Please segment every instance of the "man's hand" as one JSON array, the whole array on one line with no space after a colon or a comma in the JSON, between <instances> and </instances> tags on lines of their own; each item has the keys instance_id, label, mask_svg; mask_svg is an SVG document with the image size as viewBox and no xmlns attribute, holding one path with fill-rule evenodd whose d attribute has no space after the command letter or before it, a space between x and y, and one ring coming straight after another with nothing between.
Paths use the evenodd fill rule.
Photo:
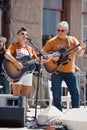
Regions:
<instances>
[{"instance_id":1,"label":"man's hand","mask_svg":"<svg viewBox=\"0 0 87 130\"><path fill-rule=\"evenodd\" d=\"M80 57L82 57L84 54L86 50L86 44L82 42L80 45L81 49L82 50L78 51L77 55Z\"/></svg>"},{"instance_id":2,"label":"man's hand","mask_svg":"<svg viewBox=\"0 0 87 130\"><path fill-rule=\"evenodd\" d=\"M83 41L80 45L82 49L86 49L86 45Z\"/></svg>"}]
</instances>

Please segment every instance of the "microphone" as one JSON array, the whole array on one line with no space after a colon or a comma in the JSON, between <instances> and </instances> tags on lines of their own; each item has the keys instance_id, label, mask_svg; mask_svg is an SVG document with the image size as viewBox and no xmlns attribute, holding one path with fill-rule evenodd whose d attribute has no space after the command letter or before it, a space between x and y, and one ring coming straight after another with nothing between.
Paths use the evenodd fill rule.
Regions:
<instances>
[{"instance_id":1,"label":"microphone","mask_svg":"<svg viewBox=\"0 0 87 130\"><path fill-rule=\"evenodd\" d=\"M29 37L29 35L28 34L24 34L25 38L28 39Z\"/></svg>"},{"instance_id":2,"label":"microphone","mask_svg":"<svg viewBox=\"0 0 87 130\"><path fill-rule=\"evenodd\" d=\"M31 40L33 39L29 38L29 36L30 35L26 34L24 35L24 39L28 40L31 44Z\"/></svg>"},{"instance_id":3,"label":"microphone","mask_svg":"<svg viewBox=\"0 0 87 130\"><path fill-rule=\"evenodd\" d=\"M33 39L29 38L29 35L25 35L26 39L30 41L31 40Z\"/></svg>"},{"instance_id":4,"label":"microphone","mask_svg":"<svg viewBox=\"0 0 87 130\"><path fill-rule=\"evenodd\" d=\"M25 38L28 40L33 40L31 38L27 37Z\"/></svg>"}]
</instances>

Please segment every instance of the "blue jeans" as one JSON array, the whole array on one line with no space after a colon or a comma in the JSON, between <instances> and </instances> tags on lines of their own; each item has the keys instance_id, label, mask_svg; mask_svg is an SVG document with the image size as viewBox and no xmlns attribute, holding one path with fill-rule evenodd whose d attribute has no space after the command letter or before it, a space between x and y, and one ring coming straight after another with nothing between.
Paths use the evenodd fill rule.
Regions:
<instances>
[{"instance_id":1,"label":"blue jeans","mask_svg":"<svg viewBox=\"0 0 87 130\"><path fill-rule=\"evenodd\" d=\"M5 77L5 76L0 74L0 86L3 86L3 88L0 88L0 94L11 94L11 87L9 82Z\"/></svg>"},{"instance_id":2,"label":"blue jeans","mask_svg":"<svg viewBox=\"0 0 87 130\"><path fill-rule=\"evenodd\" d=\"M78 108L80 105L80 94L77 80L76 79L76 74L73 72L69 73L65 73L61 72L58 74L52 74L51 79L52 83L52 87L53 101L53 105L58 108L58 109L62 111L61 96L61 85L63 80L64 80L70 92L71 96L72 103L71 101L72 104L72 108Z\"/></svg>"}]
</instances>

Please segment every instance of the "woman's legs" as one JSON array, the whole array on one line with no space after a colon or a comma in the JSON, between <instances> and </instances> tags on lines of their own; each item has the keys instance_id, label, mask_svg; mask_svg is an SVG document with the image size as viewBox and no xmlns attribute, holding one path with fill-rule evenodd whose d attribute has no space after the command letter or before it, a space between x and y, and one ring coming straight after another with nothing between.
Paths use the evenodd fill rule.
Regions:
<instances>
[{"instance_id":1,"label":"woman's legs","mask_svg":"<svg viewBox=\"0 0 87 130\"><path fill-rule=\"evenodd\" d=\"M29 107L27 106L28 104L27 105L28 99L28 95L29 97L31 87L29 86L20 85L16 84L12 84L13 97L14 96L25 96L26 98L26 109Z\"/></svg>"},{"instance_id":2,"label":"woman's legs","mask_svg":"<svg viewBox=\"0 0 87 130\"><path fill-rule=\"evenodd\" d=\"M22 85L22 88L21 95L26 97L26 110L28 107L28 98L30 93L31 87L32 86L26 86Z\"/></svg>"},{"instance_id":3,"label":"woman's legs","mask_svg":"<svg viewBox=\"0 0 87 130\"><path fill-rule=\"evenodd\" d=\"M12 88L13 96L21 96L21 93L22 85L14 84L12 84Z\"/></svg>"}]
</instances>

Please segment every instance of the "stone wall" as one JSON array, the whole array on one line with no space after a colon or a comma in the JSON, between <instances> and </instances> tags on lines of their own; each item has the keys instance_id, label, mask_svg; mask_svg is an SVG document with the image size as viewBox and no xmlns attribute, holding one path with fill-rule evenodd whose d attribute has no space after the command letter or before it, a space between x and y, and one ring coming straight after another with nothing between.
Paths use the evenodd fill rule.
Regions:
<instances>
[{"instance_id":1,"label":"stone wall","mask_svg":"<svg viewBox=\"0 0 87 130\"><path fill-rule=\"evenodd\" d=\"M82 16L81 18L82 14L82 0L66 0L65 2L64 0L64 5L65 17L65 21L66 19L69 23L70 27L70 35L74 36L78 39L81 44L82 40ZM83 63L83 59L81 56L80 59L77 55L76 57L76 65L82 69Z\"/></svg>"},{"instance_id":2,"label":"stone wall","mask_svg":"<svg viewBox=\"0 0 87 130\"><path fill-rule=\"evenodd\" d=\"M81 18L82 14L82 0L71 0L70 9L70 28L71 26L70 30L71 34L72 34L77 37L80 42L81 42L82 38L82 16Z\"/></svg>"},{"instance_id":3,"label":"stone wall","mask_svg":"<svg viewBox=\"0 0 87 130\"><path fill-rule=\"evenodd\" d=\"M70 34L74 36L78 39L81 44L82 41L82 16L81 18L82 14L82 0L70 0ZM83 58L76 57L76 65L80 67L81 69L83 65Z\"/></svg>"},{"instance_id":4,"label":"stone wall","mask_svg":"<svg viewBox=\"0 0 87 130\"><path fill-rule=\"evenodd\" d=\"M27 29L29 33L29 37L32 38L32 42L34 42L37 47L37 44L40 48L42 44L42 14L43 4L43 0L33 0L35 1L31 0L11 0L11 8L10 12L11 12L10 16L11 14L10 19L10 34L9 41L8 45L9 44L15 41L16 41L16 32L23 26L25 26Z\"/></svg>"}]
</instances>

